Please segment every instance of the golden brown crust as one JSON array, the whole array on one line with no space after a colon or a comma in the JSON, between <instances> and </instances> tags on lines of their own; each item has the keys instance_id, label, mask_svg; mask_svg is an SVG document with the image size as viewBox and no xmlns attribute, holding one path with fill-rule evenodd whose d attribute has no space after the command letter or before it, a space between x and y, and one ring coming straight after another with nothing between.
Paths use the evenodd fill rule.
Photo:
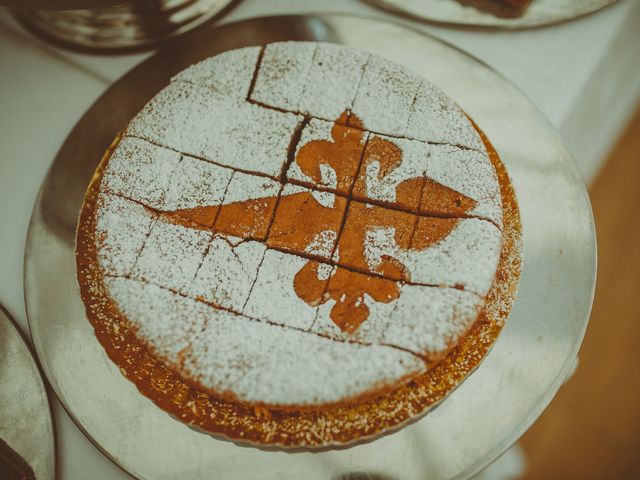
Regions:
<instances>
[{"instance_id":1,"label":"golden brown crust","mask_svg":"<svg viewBox=\"0 0 640 480\"><path fill-rule=\"evenodd\" d=\"M215 395L206 392L167 367L153 351L136 337L135 332L117 310L107 296L98 265L94 239L95 207L103 171L112 150L118 142L117 137L98 168L88 189L80 217L77 238L78 279L88 318L107 354L119 367L124 376L133 382L141 392L169 414L194 427L238 441L262 445L312 448L346 444L368 439L420 417L460 384L479 364L494 343L514 302L521 269L521 224L515 194L505 169L485 135L478 128L500 181L504 221L502 254L494 283L488 295L485 309L463 339L434 368L415 378L402 380L402 385L383 385L365 397L354 398L352 404L345 403L304 410L292 409L282 410L238 403L229 392L220 392Z\"/></svg>"}]
</instances>

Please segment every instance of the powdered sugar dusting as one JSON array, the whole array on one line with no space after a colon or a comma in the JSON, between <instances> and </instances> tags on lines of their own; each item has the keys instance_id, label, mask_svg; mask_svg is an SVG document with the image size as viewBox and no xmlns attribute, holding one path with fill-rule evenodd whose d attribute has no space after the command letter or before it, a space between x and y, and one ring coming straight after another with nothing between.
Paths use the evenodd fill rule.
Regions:
<instances>
[{"instance_id":1,"label":"powdered sugar dusting","mask_svg":"<svg viewBox=\"0 0 640 480\"><path fill-rule=\"evenodd\" d=\"M318 44L313 42L285 42L281 43L273 43L266 46L253 90L251 94L251 100L270 106L293 111L297 109L309 69Z\"/></svg>"},{"instance_id":2,"label":"powdered sugar dusting","mask_svg":"<svg viewBox=\"0 0 640 480\"><path fill-rule=\"evenodd\" d=\"M349 333L341 330L331 317L331 312L338 301L330 299L320 306L314 323L311 330L317 333L336 339L344 341L354 341L373 344L381 344L384 331L390 319L397 302L403 298L387 303L374 300L370 295L365 294L360 301L369 309L369 315L366 321L354 332Z\"/></svg>"},{"instance_id":3,"label":"powdered sugar dusting","mask_svg":"<svg viewBox=\"0 0 640 480\"><path fill-rule=\"evenodd\" d=\"M411 282L416 284L439 285L453 287L461 287L484 297L492 285L500 255L502 236L500 230L488 221L473 218L458 220L458 224L448 236L428 248L422 250L410 249L406 250L399 248L395 242L395 230L391 228L372 228L367 234L365 242L365 256L371 270L375 272L385 255L394 258L402 263L410 274ZM429 220L421 217L418 221L418 231L421 222Z\"/></svg>"},{"instance_id":4,"label":"powdered sugar dusting","mask_svg":"<svg viewBox=\"0 0 640 480\"><path fill-rule=\"evenodd\" d=\"M333 208L336 200L336 195L330 192L309 189L304 187L292 184L286 184L282 190L282 196L293 195L299 193L308 193L321 205L327 208Z\"/></svg>"},{"instance_id":5,"label":"powdered sugar dusting","mask_svg":"<svg viewBox=\"0 0 640 480\"><path fill-rule=\"evenodd\" d=\"M129 275L142 249L156 216L139 204L117 196L106 194L101 194L98 199L96 219L96 237L99 263L104 273L108 275L118 275L122 276ZM123 232L128 232L124 236Z\"/></svg>"},{"instance_id":6,"label":"powdered sugar dusting","mask_svg":"<svg viewBox=\"0 0 640 480\"><path fill-rule=\"evenodd\" d=\"M315 198L318 203L327 208L333 208L336 198L335 194L328 192L312 190L311 195Z\"/></svg>"},{"instance_id":7,"label":"powdered sugar dusting","mask_svg":"<svg viewBox=\"0 0 640 480\"><path fill-rule=\"evenodd\" d=\"M276 324L294 327L305 330L310 327L315 317L317 307L309 305L297 295L294 289L294 278L308 260L293 255L273 250L267 250L259 270L257 278L243 312L246 315Z\"/></svg>"},{"instance_id":8,"label":"powdered sugar dusting","mask_svg":"<svg viewBox=\"0 0 640 480\"><path fill-rule=\"evenodd\" d=\"M171 364L177 367L181 360L181 355L188 350L195 335L202 330L211 313L211 308L202 303L195 302L159 286L134 279L106 277L104 283L119 310L131 320L139 336L149 341L157 353Z\"/></svg>"},{"instance_id":9,"label":"powdered sugar dusting","mask_svg":"<svg viewBox=\"0 0 640 480\"><path fill-rule=\"evenodd\" d=\"M322 263L318 265L317 278L322 281L328 280L334 272L336 267L332 265Z\"/></svg>"},{"instance_id":10,"label":"powdered sugar dusting","mask_svg":"<svg viewBox=\"0 0 640 480\"><path fill-rule=\"evenodd\" d=\"M271 179L263 177L251 175L235 171L227 189L223 204L228 204L263 198L276 197L279 193L281 189L281 184Z\"/></svg>"},{"instance_id":11,"label":"powdered sugar dusting","mask_svg":"<svg viewBox=\"0 0 640 480\"><path fill-rule=\"evenodd\" d=\"M428 358L435 358L443 356L471 326L476 320L484 303L482 299L473 293L451 288L437 288L412 285L403 285L401 295L380 339L381 343L397 346L411 351Z\"/></svg>"},{"instance_id":12,"label":"powdered sugar dusting","mask_svg":"<svg viewBox=\"0 0 640 480\"><path fill-rule=\"evenodd\" d=\"M381 174L382 164L384 160L380 158L369 148L365 151L365 159L360 174L364 178L365 190L365 198L391 203L396 203L396 190L399 184L406 180L424 177L428 162L429 152L429 146L423 143L402 139L372 135L372 139L378 138L397 146L402 152L402 161L400 165L385 174ZM420 199L415 197L415 203L405 207L416 208Z\"/></svg>"},{"instance_id":13,"label":"powdered sugar dusting","mask_svg":"<svg viewBox=\"0 0 640 480\"><path fill-rule=\"evenodd\" d=\"M248 47L235 50L206 59L189 67L173 77L171 81L182 81L200 84L210 88L217 94L242 99L246 98L249 92L252 77L255 70L260 51L260 47Z\"/></svg>"},{"instance_id":14,"label":"powdered sugar dusting","mask_svg":"<svg viewBox=\"0 0 640 480\"><path fill-rule=\"evenodd\" d=\"M324 163L319 164L321 176L321 182L317 183L310 177L303 172L296 161L291 163L287 172L287 179L300 182L310 186L314 185L332 190L337 189L337 176L334 169ZM310 120L301 132L301 136L296 149L296 157L303 147L311 142L316 142L320 141L329 142L333 142L331 131L335 124L319 120L314 118Z\"/></svg>"},{"instance_id":15,"label":"powdered sugar dusting","mask_svg":"<svg viewBox=\"0 0 640 480\"><path fill-rule=\"evenodd\" d=\"M501 200L497 176L486 153L460 148L450 145L433 145L418 141L378 135L371 135L371 142L366 150L354 193L355 198L375 200L391 204L398 203L396 190L401 183L407 180L424 177L434 181L474 200L478 204L466 214L487 219L501 227L502 221ZM402 162L390 171L381 174L384 160L373 146L376 141L382 141L389 145L395 145L402 153ZM401 206L413 210L419 206L420 198L416 197L413 201ZM424 195L430 194L425 190Z\"/></svg>"},{"instance_id":16,"label":"powdered sugar dusting","mask_svg":"<svg viewBox=\"0 0 640 480\"><path fill-rule=\"evenodd\" d=\"M367 130L388 135L404 136L411 112L414 99L422 80L416 75L395 63L376 56L371 56L368 62L353 104L353 112L363 123Z\"/></svg>"},{"instance_id":17,"label":"powdered sugar dusting","mask_svg":"<svg viewBox=\"0 0 640 480\"><path fill-rule=\"evenodd\" d=\"M484 303L481 297L469 292L451 288L401 284L399 299L389 303L377 302L368 295L364 295L363 302L369 310L369 318L355 333L342 332L330 318L330 312L336 302L332 300L320 306L312 331L343 341L356 341L375 344L386 344L406 350L425 358L430 358L444 355L475 321Z\"/></svg>"},{"instance_id":18,"label":"powdered sugar dusting","mask_svg":"<svg viewBox=\"0 0 640 480\"><path fill-rule=\"evenodd\" d=\"M315 235L312 242L305 248L305 252L315 256L326 258L330 258L337 239L337 232L330 230L324 230Z\"/></svg>"},{"instance_id":19,"label":"powdered sugar dusting","mask_svg":"<svg viewBox=\"0 0 640 480\"><path fill-rule=\"evenodd\" d=\"M321 176L321 181L322 185L326 185L327 188L334 190L337 188L337 176L335 170L329 166L322 163L319 167Z\"/></svg>"},{"instance_id":20,"label":"powdered sugar dusting","mask_svg":"<svg viewBox=\"0 0 640 480\"><path fill-rule=\"evenodd\" d=\"M402 134L407 137L423 141L456 145L474 149L486 153L484 145L478 133L462 110L438 88L426 80L421 80L406 130Z\"/></svg>"},{"instance_id":21,"label":"powdered sugar dusting","mask_svg":"<svg viewBox=\"0 0 640 480\"><path fill-rule=\"evenodd\" d=\"M378 384L393 383L397 379L425 371L425 366L416 356L385 346L368 346L346 343L340 343L315 335L277 326L260 323L226 312L219 312L211 316L204 330L195 337L184 367L199 381L220 392L231 391L241 400L282 405L313 405L339 401L352 395L356 392L366 392ZM215 357L211 354L215 347Z\"/></svg>"},{"instance_id":22,"label":"powdered sugar dusting","mask_svg":"<svg viewBox=\"0 0 640 480\"><path fill-rule=\"evenodd\" d=\"M377 271L385 255L389 256L397 250L400 250L396 244L395 239L395 228L391 227L374 227L368 231L365 238L364 253L368 266L371 271Z\"/></svg>"},{"instance_id":23,"label":"powdered sugar dusting","mask_svg":"<svg viewBox=\"0 0 640 480\"><path fill-rule=\"evenodd\" d=\"M369 54L334 44L319 43L303 86L303 92L298 103L297 110L312 116L332 121L340 117L344 111L351 110L358 86L361 80L365 66L369 58Z\"/></svg>"},{"instance_id":24,"label":"powdered sugar dusting","mask_svg":"<svg viewBox=\"0 0 640 480\"><path fill-rule=\"evenodd\" d=\"M185 370L195 380L217 392L233 392L238 399L248 402L261 402L282 405L310 405L335 402L359 392L365 392L381 383L393 383L396 379L424 372L425 367L422 361L410 354L386 346L367 346L337 342L309 333L264 323L236 314L214 308L155 285L125 278L106 278L105 284L119 309L133 321L139 335L153 345L157 354L172 366Z\"/></svg>"},{"instance_id":25,"label":"powdered sugar dusting","mask_svg":"<svg viewBox=\"0 0 640 480\"><path fill-rule=\"evenodd\" d=\"M216 94L206 86L175 81L157 94L132 121L127 130L128 135L139 137L175 150L235 169L260 173L277 178L286 162L290 140L298 125L303 120L301 116L263 108L241 100Z\"/></svg>"},{"instance_id":26,"label":"powdered sugar dusting","mask_svg":"<svg viewBox=\"0 0 640 480\"><path fill-rule=\"evenodd\" d=\"M133 276L158 284L177 291L186 292L191 284L202 261L211 237L211 232L192 229L158 220L154 225L133 270Z\"/></svg>"},{"instance_id":27,"label":"powdered sugar dusting","mask_svg":"<svg viewBox=\"0 0 640 480\"><path fill-rule=\"evenodd\" d=\"M411 250L405 251L399 259L407 266L415 283L436 284L460 287L475 293L482 297L487 294L494 280L502 246L502 234L496 226L485 220L471 218L458 220L458 224L450 234L438 243L424 250L418 251ZM425 221L419 218L416 230L420 229L420 222Z\"/></svg>"},{"instance_id":28,"label":"powdered sugar dusting","mask_svg":"<svg viewBox=\"0 0 640 480\"><path fill-rule=\"evenodd\" d=\"M241 312L246 302L257 275L258 269L266 249L263 243L252 241L245 241L232 237L216 234L212 240L207 254L194 280L187 293L191 296L233 311Z\"/></svg>"},{"instance_id":29,"label":"powdered sugar dusting","mask_svg":"<svg viewBox=\"0 0 640 480\"><path fill-rule=\"evenodd\" d=\"M102 188L105 192L121 195L155 208L162 206L173 174L179 163L181 158L180 154L166 149L157 147L137 138L129 138L125 137L119 143L112 155L106 168L102 182Z\"/></svg>"},{"instance_id":30,"label":"powdered sugar dusting","mask_svg":"<svg viewBox=\"0 0 640 480\"><path fill-rule=\"evenodd\" d=\"M225 191L233 173L231 169L226 168L211 164L204 161L185 156L180 163L171 180L162 209L168 211L192 208L209 205L219 205L222 201Z\"/></svg>"},{"instance_id":31,"label":"powdered sugar dusting","mask_svg":"<svg viewBox=\"0 0 640 480\"><path fill-rule=\"evenodd\" d=\"M429 157L426 163L425 176L476 201L478 205L467 214L487 219L502 227L502 209L498 178L488 156L484 153L443 145L429 145Z\"/></svg>"}]
</instances>

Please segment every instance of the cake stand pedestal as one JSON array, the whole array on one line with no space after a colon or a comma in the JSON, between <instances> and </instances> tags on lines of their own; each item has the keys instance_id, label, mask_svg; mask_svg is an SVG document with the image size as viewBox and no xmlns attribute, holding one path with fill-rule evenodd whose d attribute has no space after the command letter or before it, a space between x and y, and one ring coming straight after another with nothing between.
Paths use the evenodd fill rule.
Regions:
<instances>
[{"instance_id":1,"label":"cake stand pedestal","mask_svg":"<svg viewBox=\"0 0 640 480\"><path fill-rule=\"evenodd\" d=\"M110 87L77 123L56 157L37 198L31 222L25 258L25 283L27 312L33 340L44 369L61 402L83 431L113 460L136 477L147 479L319 479L388 478L407 480L468 478L488 465L519 438L552 399L573 365L589 318L595 281L595 241L593 221L587 193L572 159L558 133L524 95L506 79L476 59L436 39L397 24L348 15L309 15L258 18L218 27L206 26L180 39L139 65ZM229 49L284 40L313 40L334 42L376 53L405 65L435 83L462 106L491 140L510 173L520 205L523 225L524 265L518 298L506 326L486 360L442 405L414 424L373 441L344 449L287 452L241 446L194 431L157 408L120 374L96 339L85 314L75 275L74 239L78 215L89 180L108 145L140 108L168 82L169 77L194 62Z\"/></svg>"}]
</instances>

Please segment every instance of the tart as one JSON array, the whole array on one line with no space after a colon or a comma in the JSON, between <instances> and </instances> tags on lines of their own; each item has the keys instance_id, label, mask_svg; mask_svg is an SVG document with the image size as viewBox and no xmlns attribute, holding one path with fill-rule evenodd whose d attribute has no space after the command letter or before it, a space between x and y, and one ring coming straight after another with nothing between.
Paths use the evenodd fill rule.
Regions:
<instances>
[{"instance_id":1,"label":"tart","mask_svg":"<svg viewBox=\"0 0 640 480\"><path fill-rule=\"evenodd\" d=\"M473 7L483 12L485 12L499 18L507 18L511 19L523 16L527 10L532 0L457 0L463 5Z\"/></svg>"},{"instance_id":2,"label":"tart","mask_svg":"<svg viewBox=\"0 0 640 480\"><path fill-rule=\"evenodd\" d=\"M287 42L230 51L203 61L179 73L126 126L104 156L89 187L80 217L77 239L78 278L88 317L108 355L141 392L174 417L211 433L256 444L290 447L324 447L366 440L417 418L448 394L479 363L496 338L514 300L520 272L520 225L514 191L494 148L461 109L432 84L393 62L361 51L327 43Z\"/></svg>"}]
</instances>

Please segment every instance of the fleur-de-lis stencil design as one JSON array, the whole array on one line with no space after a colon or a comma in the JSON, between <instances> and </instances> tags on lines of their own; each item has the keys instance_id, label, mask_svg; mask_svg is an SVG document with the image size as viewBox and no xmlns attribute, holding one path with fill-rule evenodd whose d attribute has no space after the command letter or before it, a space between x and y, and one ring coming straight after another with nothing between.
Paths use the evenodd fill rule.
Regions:
<instances>
[{"instance_id":1,"label":"fleur-de-lis stencil design","mask_svg":"<svg viewBox=\"0 0 640 480\"><path fill-rule=\"evenodd\" d=\"M328 221L338 219L337 224L343 223L334 246L340 246L340 257L349 258L351 266L347 267L333 259L336 247L326 262L310 258L296 274L293 287L298 297L313 307L334 300L329 317L345 333L354 333L369 316L368 301L388 303L400 298L400 282L410 281L409 273L399 259L384 255L376 265L369 264L365 254L367 238L375 229L393 229L395 245L402 250L423 250L445 238L456 227L457 219L475 207L476 201L423 176L407 179L398 184L394 192L398 206L408 203L410 199L421 199L416 212L408 212L393 205L380 205L356 194L367 191L366 176L357 174L374 165L378 181L382 180L402 164L402 150L392 142L377 136L371 138L363 152L363 139L367 132L354 116L349 117L350 128L344 127L347 117L346 111L332 127L332 140L312 140L299 149L294 160L301 171L315 184L321 184L324 169L334 173L336 201L331 205L320 203L309 191L213 206L205 206L165 213L171 219L191 228L210 229L218 233L266 242L268 246L300 254L324 232ZM278 212L296 212L285 229L275 232L272 227L273 218L264 215L265 211L273 212L277 205ZM438 227L430 230L431 235L420 235L416 227L418 219L432 213L451 218L438 219ZM356 207L366 208L367 215L355 216L346 229L342 218L349 210L350 203L352 213ZM256 232L269 232L267 238L256 236ZM325 272L328 266L332 273L328 280Z\"/></svg>"}]
</instances>

